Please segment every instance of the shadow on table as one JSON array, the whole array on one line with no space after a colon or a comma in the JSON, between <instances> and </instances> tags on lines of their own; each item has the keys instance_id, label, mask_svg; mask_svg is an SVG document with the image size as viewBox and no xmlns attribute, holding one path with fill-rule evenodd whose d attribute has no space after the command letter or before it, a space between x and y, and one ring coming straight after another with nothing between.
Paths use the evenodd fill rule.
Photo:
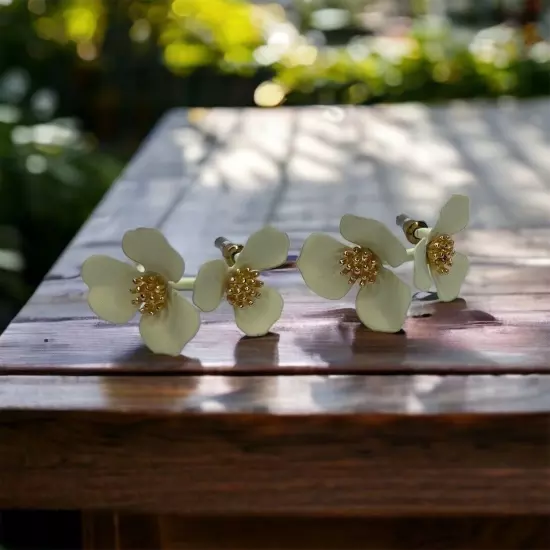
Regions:
<instances>
[{"instance_id":1,"label":"shadow on table","mask_svg":"<svg viewBox=\"0 0 550 550\"><path fill-rule=\"evenodd\" d=\"M462 327L469 324L480 324L501 325L502 323L490 313L481 310L471 309L463 298L458 298L451 302L442 302L437 299L437 294L433 293L417 293L414 297L409 313L409 318L431 318L431 322L448 328L448 323Z\"/></svg>"},{"instance_id":2,"label":"shadow on table","mask_svg":"<svg viewBox=\"0 0 550 550\"><path fill-rule=\"evenodd\" d=\"M234 350L234 371L243 371L258 370L266 374L275 371L279 364L279 334L270 332L264 336L258 337L251 337L243 336L237 343Z\"/></svg>"},{"instance_id":3,"label":"shadow on table","mask_svg":"<svg viewBox=\"0 0 550 550\"><path fill-rule=\"evenodd\" d=\"M144 345L140 345L116 357L115 363L124 371L143 368L147 373L162 372L169 370L191 372L200 372L202 369L202 365L199 359L182 355L173 357L168 355L156 354L151 351Z\"/></svg>"},{"instance_id":4,"label":"shadow on table","mask_svg":"<svg viewBox=\"0 0 550 550\"><path fill-rule=\"evenodd\" d=\"M344 308L321 314L323 319L336 318L335 324L324 324L308 332L297 336L295 342L306 354L316 357L330 369L331 373L362 374L412 374L421 369L423 373L444 374L460 373L473 365L486 371L497 364L488 354L468 347L467 342L445 337L449 330L469 328L473 325L501 325L499 321L489 313L469 308L465 300L458 299L448 304L432 300L416 301L412 307L404 330L392 334L371 331L361 324L353 308Z\"/></svg>"}]
</instances>

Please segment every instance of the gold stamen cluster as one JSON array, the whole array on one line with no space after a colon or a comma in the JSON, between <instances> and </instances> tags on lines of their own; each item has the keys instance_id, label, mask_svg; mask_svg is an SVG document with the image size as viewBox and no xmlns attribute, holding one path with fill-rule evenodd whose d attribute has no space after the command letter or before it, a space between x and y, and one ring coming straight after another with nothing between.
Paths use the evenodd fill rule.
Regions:
<instances>
[{"instance_id":1,"label":"gold stamen cluster","mask_svg":"<svg viewBox=\"0 0 550 550\"><path fill-rule=\"evenodd\" d=\"M364 286L375 282L379 272L380 267L380 263L377 257L372 251L357 246L353 248L346 248L339 262L343 267L341 273L349 278L349 284L353 284L358 281L360 286Z\"/></svg>"},{"instance_id":2,"label":"gold stamen cluster","mask_svg":"<svg viewBox=\"0 0 550 550\"><path fill-rule=\"evenodd\" d=\"M132 279L135 287L129 290L133 294L137 294L136 298L131 302L138 306L140 313L147 315L155 315L164 309L167 304L167 284L163 277L157 274L148 274Z\"/></svg>"},{"instance_id":3,"label":"gold stamen cluster","mask_svg":"<svg viewBox=\"0 0 550 550\"><path fill-rule=\"evenodd\" d=\"M226 284L226 299L233 307L243 308L253 305L257 298L261 296L259 289L263 286L263 282L258 279L259 271L250 269L249 267L245 267L232 270Z\"/></svg>"},{"instance_id":4,"label":"gold stamen cluster","mask_svg":"<svg viewBox=\"0 0 550 550\"><path fill-rule=\"evenodd\" d=\"M448 274L453 264L453 256L455 255L454 242L452 238L448 235L441 235L430 241L427 247L427 260L429 265L441 275Z\"/></svg>"}]
</instances>

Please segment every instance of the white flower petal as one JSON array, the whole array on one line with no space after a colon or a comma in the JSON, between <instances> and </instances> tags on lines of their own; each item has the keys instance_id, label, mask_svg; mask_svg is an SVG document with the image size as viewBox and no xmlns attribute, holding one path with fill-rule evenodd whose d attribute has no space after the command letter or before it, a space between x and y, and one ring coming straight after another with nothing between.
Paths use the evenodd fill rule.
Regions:
<instances>
[{"instance_id":1,"label":"white flower petal","mask_svg":"<svg viewBox=\"0 0 550 550\"><path fill-rule=\"evenodd\" d=\"M139 228L125 233L122 242L122 248L127 257L144 267L146 271L157 273L163 276L169 281L178 282L184 274L184 260L180 255L168 242L162 233L156 229L148 228Z\"/></svg>"},{"instance_id":2,"label":"white flower petal","mask_svg":"<svg viewBox=\"0 0 550 550\"><path fill-rule=\"evenodd\" d=\"M297 265L307 286L318 295L327 299L341 299L348 293L351 288L346 277L341 274L342 266L338 263L346 246L331 236L320 233L314 233L306 238L297 261Z\"/></svg>"},{"instance_id":3,"label":"white flower petal","mask_svg":"<svg viewBox=\"0 0 550 550\"><path fill-rule=\"evenodd\" d=\"M432 280L427 261L427 248L428 238L420 240L414 248L413 254L414 262L414 271L413 282L415 287L423 291L428 291L432 285Z\"/></svg>"},{"instance_id":4,"label":"white flower petal","mask_svg":"<svg viewBox=\"0 0 550 550\"><path fill-rule=\"evenodd\" d=\"M283 299L277 291L270 287L264 286L261 290L261 295L252 306L242 308L234 308L235 314L235 320L238 327L242 331L248 336L261 336L267 334L275 322L280 318L284 304Z\"/></svg>"},{"instance_id":5,"label":"white flower petal","mask_svg":"<svg viewBox=\"0 0 550 550\"><path fill-rule=\"evenodd\" d=\"M98 286L117 286L126 285L127 291L132 285L131 281L134 277L139 276L138 270L133 266L125 262L103 255L92 255L83 264L81 270L81 275L83 280L89 287ZM130 281L130 285L128 287L128 281Z\"/></svg>"},{"instance_id":6,"label":"white flower petal","mask_svg":"<svg viewBox=\"0 0 550 550\"><path fill-rule=\"evenodd\" d=\"M224 260L213 260L202 265L197 275L193 288L193 301L195 305L204 312L208 312L212 311L218 307L223 297L226 279L228 275L229 269Z\"/></svg>"},{"instance_id":7,"label":"white flower petal","mask_svg":"<svg viewBox=\"0 0 550 550\"><path fill-rule=\"evenodd\" d=\"M469 197L464 195L453 195L441 209L439 217L431 232L431 238L441 234L453 235L463 230L468 225L469 219Z\"/></svg>"},{"instance_id":8,"label":"white flower petal","mask_svg":"<svg viewBox=\"0 0 550 550\"><path fill-rule=\"evenodd\" d=\"M196 308L192 306L188 300L173 291L167 308L155 316L143 315L140 322L140 333L144 342L149 349L155 353L164 354L175 356L179 355L184 347L198 332L200 325L200 316Z\"/></svg>"},{"instance_id":9,"label":"white flower petal","mask_svg":"<svg viewBox=\"0 0 550 550\"><path fill-rule=\"evenodd\" d=\"M84 281L90 288L88 296L88 302L93 312L99 317L110 322L120 324L125 323L132 319L136 313L138 308L132 302L134 296L129 292L133 285L132 279L140 274L135 267L110 257L102 255L94 255L87 259L82 266L82 277Z\"/></svg>"},{"instance_id":10,"label":"white flower petal","mask_svg":"<svg viewBox=\"0 0 550 550\"><path fill-rule=\"evenodd\" d=\"M398 332L403 326L412 298L410 287L392 272L384 268L379 274L377 280L374 284L363 287L358 293L356 301L356 311L361 321L371 330L383 332Z\"/></svg>"},{"instance_id":11,"label":"white flower petal","mask_svg":"<svg viewBox=\"0 0 550 550\"><path fill-rule=\"evenodd\" d=\"M384 262L395 268L408 260L407 253L405 247L393 233L382 223L373 219L364 218L354 215L348 214L341 217L340 228L340 232L345 239L362 247L370 249L373 252Z\"/></svg>"},{"instance_id":12,"label":"white flower petal","mask_svg":"<svg viewBox=\"0 0 550 550\"><path fill-rule=\"evenodd\" d=\"M267 226L250 236L242 251L237 257L235 267L247 266L253 269L261 271L271 269L285 263L287 259L289 246L289 240L288 235L272 227Z\"/></svg>"},{"instance_id":13,"label":"white flower petal","mask_svg":"<svg viewBox=\"0 0 550 550\"><path fill-rule=\"evenodd\" d=\"M88 296L88 303L93 312L102 319L115 324L124 324L131 320L137 312L137 306L132 303L133 296L127 288L125 292L119 288L111 287L100 287L96 286L90 289Z\"/></svg>"},{"instance_id":14,"label":"white flower petal","mask_svg":"<svg viewBox=\"0 0 550 550\"><path fill-rule=\"evenodd\" d=\"M458 297L461 288L469 269L469 259L463 254L457 252L453 258L453 265L448 274L442 275L438 274L435 270L431 271L432 276L436 287L439 299L444 302L449 302Z\"/></svg>"}]
</instances>

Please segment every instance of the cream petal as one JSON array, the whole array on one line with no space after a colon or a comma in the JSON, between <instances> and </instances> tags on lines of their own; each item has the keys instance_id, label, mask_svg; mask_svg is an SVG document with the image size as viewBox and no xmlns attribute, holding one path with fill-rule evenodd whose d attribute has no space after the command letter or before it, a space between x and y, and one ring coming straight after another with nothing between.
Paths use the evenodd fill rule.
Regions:
<instances>
[{"instance_id":1,"label":"cream petal","mask_svg":"<svg viewBox=\"0 0 550 550\"><path fill-rule=\"evenodd\" d=\"M297 261L297 265L307 286L318 295L327 299L341 299L352 289L347 277L341 274L342 266L338 263L346 246L329 235L319 233L314 233L306 238Z\"/></svg>"},{"instance_id":2,"label":"cream petal","mask_svg":"<svg viewBox=\"0 0 550 550\"><path fill-rule=\"evenodd\" d=\"M411 288L392 272L384 268L379 274L377 280L374 284L363 287L358 293L356 301L356 311L362 323L372 330L391 333L398 332L402 327L406 318L408 310L412 300Z\"/></svg>"},{"instance_id":3,"label":"cream petal","mask_svg":"<svg viewBox=\"0 0 550 550\"><path fill-rule=\"evenodd\" d=\"M453 258L453 264L448 274L442 275L438 274L435 270L431 271L432 276L436 287L439 299L444 302L449 302L458 297L461 288L469 269L469 262L468 257L461 253L457 252Z\"/></svg>"},{"instance_id":4,"label":"cream petal","mask_svg":"<svg viewBox=\"0 0 550 550\"><path fill-rule=\"evenodd\" d=\"M427 248L428 238L420 240L414 248L413 254L414 262L414 268L413 283L416 288L423 291L428 291L432 285L432 280L427 262Z\"/></svg>"},{"instance_id":5,"label":"cream petal","mask_svg":"<svg viewBox=\"0 0 550 550\"><path fill-rule=\"evenodd\" d=\"M287 259L289 246L289 240L288 235L272 227L267 226L250 236L245 245L243 250L237 257L236 263L235 267L247 266L253 269L261 271L271 269L285 263Z\"/></svg>"},{"instance_id":6,"label":"cream petal","mask_svg":"<svg viewBox=\"0 0 550 550\"><path fill-rule=\"evenodd\" d=\"M189 301L176 292L172 291L168 307L158 314L154 316L143 315L140 322L140 334L147 347L155 353L164 354L175 356L179 355L184 347L198 332L200 325L200 318L198 310L191 305Z\"/></svg>"},{"instance_id":7,"label":"cream petal","mask_svg":"<svg viewBox=\"0 0 550 550\"><path fill-rule=\"evenodd\" d=\"M468 225L469 219L469 197L464 195L453 195L441 209L439 217L431 232L431 238L437 235L444 234L453 235L463 230Z\"/></svg>"},{"instance_id":8,"label":"cream petal","mask_svg":"<svg viewBox=\"0 0 550 550\"><path fill-rule=\"evenodd\" d=\"M130 287L122 288L111 286L95 286L90 289L88 296L88 303L93 312L102 319L115 324L124 324L131 320L137 312L138 307L132 303L133 296L129 291Z\"/></svg>"},{"instance_id":9,"label":"cream petal","mask_svg":"<svg viewBox=\"0 0 550 550\"><path fill-rule=\"evenodd\" d=\"M373 219L364 218L354 215L348 214L341 217L340 228L340 232L345 239L360 246L371 250L384 262L393 267L397 267L406 261L408 257L406 249L396 236L382 223Z\"/></svg>"},{"instance_id":10,"label":"cream petal","mask_svg":"<svg viewBox=\"0 0 550 550\"><path fill-rule=\"evenodd\" d=\"M139 228L125 233L122 242L122 248L127 257L144 267L146 271L154 272L163 276L169 281L178 282L184 274L184 260L180 255L168 242L162 233L156 229L148 228Z\"/></svg>"},{"instance_id":11,"label":"cream petal","mask_svg":"<svg viewBox=\"0 0 550 550\"><path fill-rule=\"evenodd\" d=\"M234 308L235 314L235 320L238 327L242 331L248 336L261 336L267 334L275 322L280 318L284 304L283 299L277 291L270 287L264 286L261 290L261 295L252 306L242 308Z\"/></svg>"},{"instance_id":12,"label":"cream petal","mask_svg":"<svg viewBox=\"0 0 550 550\"><path fill-rule=\"evenodd\" d=\"M218 307L223 297L225 284L229 269L224 260L214 260L205 263L200 268L194 283L193 292L193 301L196 307L204 312L208 312L212 311Z\"/></svg>"},{"instance_id":13,"label":"cream petal","mask_svg":"<svg viewBox=\"0 0 550 550\"><path fill-rule=\"evenodd\" d=\"M88 297L88 303L93 312L99 317L110 322L120 324L125 323L132 319L137 311L137 306L132 304L133 296L129 291L133 286L132 279L140 274L135 267L110 257L102 255L93 255L84 262L81 272L83 281L91 288Z\"/></svg>"},{"instance_id":14,"label":"cream petal","mask_svg":"<svg viewBox=\"0 0 550 550\"><path fill-rule=\"evenodd\" d=\"M89 287L100 286L126 286L127 291L131 286L131 282L134 277L139 276L138 270L133 266L125 262L103 255L92 255L83 264L81 270L81 275L83 280Z\"/></svg>"}]
</instances>

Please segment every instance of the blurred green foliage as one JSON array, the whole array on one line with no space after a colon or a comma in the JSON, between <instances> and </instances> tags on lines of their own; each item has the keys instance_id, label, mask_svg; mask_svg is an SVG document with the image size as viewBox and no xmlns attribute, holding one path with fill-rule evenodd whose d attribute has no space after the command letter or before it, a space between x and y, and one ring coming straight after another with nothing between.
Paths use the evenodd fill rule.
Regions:
<instances>
[{"instance_id":1,"label":"blurred green foliage","mask_svg":"<svg viewBox=\"0 0 550 550\"><path fill-rule=\"evenodd\" d=\"M548 94L550 85L550 44L541 39L541 32L534 23L517 28L497 27L480 33L459 31L453 26L426 17L430 2L414 0L409 1L410 11L418 16L413 26L387 29L374 25L383 36L372 36L372 25L367 22L371 3L367 0L294 0L294 19L276 2L258 5L241 0L37 0L12 0L13 12L19 3L27 6L34 35L47 42L66 46L91 64L101 59L101 50L112 20L123 21L137 54L146 50L160 50L164 64L177 75L188 75L198 68L215 66L221 71L247 76L263 71L271 75L272 93L291 104L333 101L348 103L370 103L376 101L436 100L485 96L514 95L522 97ZM269 97L264 97L260 104L270 106Z\"/></svg>"},{"instance_id":2,"label":"blurred green foliage","mask_svg":"<svg viewBox=\"0 0 550 550\"><path fill-rule=\"evenodd\" d=\"M75 57L55 43L49 43L38 37L33 27L33 15L23 3L13 3L0 9L0 326L4 324L26 300L96 205L114 178L120 173L121 165L117 160L98 151L95 139L81 131L77 121L59 115L60 99L56 91L48 86L53 66L65 71Z\"/></svg>"},{"instance_id":3,"label":"blurred green foliage","mask_svg":"<svg viewBox=\"0 0 550 550\"><path fill-rule=\"evenodd\" d=\"M16 307L24 302L47 270L79 228L121 169L118 162L96 150L93 141L81 133L73 121L49 117L37 116L35 112L0 100L0 248L4 249L0 257L0 299ZM17 79L17 73L4 73L4 85L9 78ZM0 98L3 87L0 79ZM40 97L40 89L33 94Z\"/></svg>"},{"instance_id":4,"label":"blurred green foliage","mask_svg":"<svg viewBox=\"0 0 550 550\"><path fill-rule=\"evenodd\" d=\"M424 101L429 102L465 98L510 96L525 97L548 95L550 91L550 46L542 41L531 47L526 46L518 32L511 29L496 28L467 40L449 26L424 23L415 24L408 35L397 38L356 39L345 48L319 52L314 63L306 67L279 62L275 78L289 94L289 102L304 104L314 90L321 90L329 101L339 103L366 104L381 102Z\"/></svg>"},{"instance_id":5,"label":"blurred green foliage","mask_svg":"<svg viewBox=\"0 0 550 550\"><path fill-rule=\"evenodd\" d=\"M272 91L288 104L314 103L321 101L364 103L379 101L435 100L485 96L514 95L522 97L548 94L550 86L550 44L542 39L542 24L531 23L518 27L496 26L481 32L466 30L428 17L430 1L409 0L409 11L417 16L412 24L388 25L369 23L373 14L370 0L294 0L294 18L276 2L257 5L241 0L11 0L11 17L27 18L26 49L30 43L41 59L51 54L56 44L88 63L101 65L103 44L113 23L126 30L137 57L148 51L160 52L163 63L175 74L185 76L199 68L214 67L223 72L245 76L261 73L270 75ZM36 46L37 39L44 43L44 48Z\"/></svg>"}]
</instances>

